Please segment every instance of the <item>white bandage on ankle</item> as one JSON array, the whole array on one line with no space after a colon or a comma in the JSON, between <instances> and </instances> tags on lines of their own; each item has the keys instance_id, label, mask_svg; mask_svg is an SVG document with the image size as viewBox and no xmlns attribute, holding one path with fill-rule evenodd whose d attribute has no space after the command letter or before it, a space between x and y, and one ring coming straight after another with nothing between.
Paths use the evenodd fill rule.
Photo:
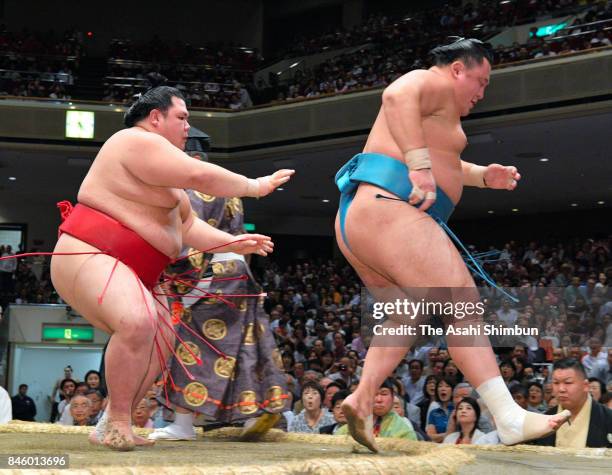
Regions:
<instances>
[{"instance_id":1,"label":"white bandage on ankle","mask_svg":"<svg viewBox=\"0 0 612 475\"><path fill-rule=\"evenodd\" d=\"M471 164L467 175L464 176L464 185L477 187L482 188L486 188L487 186L485 182L484 175L486 171L487 167Z\"/></svg>"},{"instance_id":2,"label":"white bandage on ankle","mask_svg":"<svg viewBox=\"0 0 612 475\"><path fill-rule=\"evenodd\" d=\"M431 169L431 161L428 148L424 146L424 148L415 149L404 153L404 161L410 170Z\"/></svg>"},{"instance_id":3,"label":"white bandage on ankle","mask_svg":"<svg viewBox=\"0 0 612 475\"><path fill-rule=\"evenodd\" d=\"M505 444L513 444L524 440L524 428L526 413L513 399L502 377L498 376L490 379L481 384L477 389L478 394L483 400L494 418L500 440Z\"/></svg>"}]
</instances>

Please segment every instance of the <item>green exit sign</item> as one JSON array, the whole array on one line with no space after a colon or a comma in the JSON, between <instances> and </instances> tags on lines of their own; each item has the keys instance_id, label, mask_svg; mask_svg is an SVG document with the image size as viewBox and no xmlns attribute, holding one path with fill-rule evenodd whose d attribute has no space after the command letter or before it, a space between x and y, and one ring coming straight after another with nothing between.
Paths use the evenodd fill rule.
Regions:
<instances>
[{"instance_id":1,"label":"green exit sign","mask_svg":"<svg viewBox=\"0 0 612 475\"><path fill-rule=\"evenodd\" d=\"M244 223L244 227L245 231L251 232L255 231L256 227L255 224L251 223Z\"/></svg>"},{"instance_id":2,"label":"green exit sign","mask_svg":"<svg viewBox=\"0 0 612 475\"><path fill-rule=\"evenodd\" d=\"M93 342L94 338L94 328L90 326L79 326L75 325L69 326L65 326L43 325L42 337L42 341L68 342Z\"/></svg>"}]
</instances>

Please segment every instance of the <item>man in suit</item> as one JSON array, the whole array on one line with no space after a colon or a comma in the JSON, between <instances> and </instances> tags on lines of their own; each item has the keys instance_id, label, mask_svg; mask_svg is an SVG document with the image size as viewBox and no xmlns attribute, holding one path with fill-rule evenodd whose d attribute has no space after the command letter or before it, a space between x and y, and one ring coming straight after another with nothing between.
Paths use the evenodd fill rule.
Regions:
<instances>
[{"instance_id":1,"label":"man in suit","mask_svg":"<svg viewBox=\"0 0 612 475\"><path fill-rule=\"evenodd\" d=\"M554 434L535 440L534 444L547 446L581 448L588 447L612 447L612 410L592 399L589 393L589 384L584 366L575 358L565 358L554 363L552 376L553 388L553 395L560 404L548 410L546 414L555 414L565 409L571 412L570 424L565 424Z\"/></svg>"},{"instance_id":2,"label":"man in suit","mask_svg":"<svg viewBox=\"0 0 612 475\"><path fill-rule=\"evenodd\" d=\"M13 418L17 420L28 421L34 421L37 412L35 402L27 395L28 385L23 383L19 387L19 393L12 397L12 406Z\"/></svg>"}]
</instances>

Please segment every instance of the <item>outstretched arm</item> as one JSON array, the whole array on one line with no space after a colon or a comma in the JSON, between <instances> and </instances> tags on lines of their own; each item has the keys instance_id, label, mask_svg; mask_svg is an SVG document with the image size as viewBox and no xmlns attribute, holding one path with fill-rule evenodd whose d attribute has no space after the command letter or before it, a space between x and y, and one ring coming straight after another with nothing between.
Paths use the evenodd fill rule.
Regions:
<instances>
[{"instance_id":1,"label":"outstretched arm","mask_svg":"<svg viewBox=\"0 0 612 475\"><path fill-rule=\"evenodd\" d=\"M125 150L124 159L124 166L135 176L142 181L150 185L183 189L192 189L218 197L264 197L289 180L295 170L278 170L272 175L255 179L249 179L243 175L237 174L219 166L194 159L180 150L163 137L154 133L145 133L138 131L134 131L116 138L125 143L117 144Z\"/></svg>"},{"instance_id":2,"label":"outstretched arm","mask_svg":"<svg viewBox=\"0 0 612 475\"><path fill-rule=\"evenodd\" d=\"M518 172L516 167L512 166L505 166L498 164L491 164L486 167L463 161L461 162L464 186L470 186L482 188L502 189L511 191L515 189L521 176Z\"/></svg>"}]
</instances>

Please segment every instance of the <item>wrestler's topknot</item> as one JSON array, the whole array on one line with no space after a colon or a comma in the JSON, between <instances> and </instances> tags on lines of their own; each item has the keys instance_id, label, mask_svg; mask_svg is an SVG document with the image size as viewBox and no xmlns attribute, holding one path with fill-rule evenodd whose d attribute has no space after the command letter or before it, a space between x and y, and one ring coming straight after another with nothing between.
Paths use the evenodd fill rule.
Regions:
<instances>
[{"instance_id":1,"label":"wrestler's topknot","mask_svg":"<svg viewBox=\"0 0 612 475\"><path fill-rule=\"evenodd\" d=\"M451 37L454 41L449 44L439 46L433 49L429 53L432 58L433 65L438 66L445 66L450 64L457 60L462 60L467 66L471 66L476 62L479 66L486 58L491 64L493 61L493 54L488 45L477 39L457 37Z\"/></svg>"},{"instance_id":2,"label":"wrestler's topknot","mask_svg":"<svg viewBox=\"0 0 612 475\"><path fill-rule=\"evenodd\" d=\"M175 88L167 86L160 86L151 89L140 95L128 110L124 117L124 124L128 127L133 127L140 121L146 118L152 109L157 109L164 113L172 106L172 98L176 97L180 99L185 100L181 92Z\"/></svg>"}]
</instances>

